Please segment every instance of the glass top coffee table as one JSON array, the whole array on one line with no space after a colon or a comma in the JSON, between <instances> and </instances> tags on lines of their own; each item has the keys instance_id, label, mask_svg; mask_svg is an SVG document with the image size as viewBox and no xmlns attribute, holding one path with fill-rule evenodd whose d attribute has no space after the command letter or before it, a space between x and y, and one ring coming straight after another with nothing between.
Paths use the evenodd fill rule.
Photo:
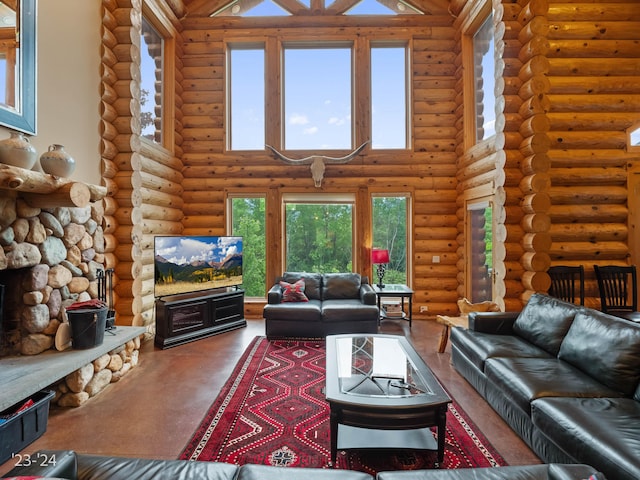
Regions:
<instances>
[{"instance_id":1,"label":"glass top coffee table","mask_svg":"<svg viewBox=\"0 0 640 480\"><path fill-rule=\"evenodd\" d=\"M361 448L404 448L437 450L437 467L442 463L444 456L446 413L451 400L431 371L405 337L390 335L332 335L326 337L326 398L330 405L331 464L335 466L338 449ZM432 426L437 427L437 443L431 431Z\"/></svg>"}]
</instances>

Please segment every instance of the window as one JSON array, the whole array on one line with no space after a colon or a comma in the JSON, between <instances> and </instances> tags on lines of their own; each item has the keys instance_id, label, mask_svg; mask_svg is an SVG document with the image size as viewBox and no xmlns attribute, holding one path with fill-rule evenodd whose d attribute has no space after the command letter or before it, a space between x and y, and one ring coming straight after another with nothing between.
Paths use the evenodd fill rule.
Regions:
<instances>
[{"instance_id":1,"label":"window","mask_svg":"<svg viewBox=\"0 0 640 480\"><path fill-rule=\"evenodd\" d=\"M474 36L473 42L475 104L475 119L476 143L495 135L495 76L494 37L493 15L489 15Z\"/></svg>"},{"instance_id":2,"label":"window","mask_svg":"<svg viewBox=\"0 0 640 480\"><path fill-rule=\"evenodd\" d=\"M261 196L229 196L230 214L230 229L231 235L243 237L243 286L246 297L265 297L266 281L266 239L265 198Z\"/></svg>"},{"instance_id":3,"label":"window","mask_svg":"<svg viewBox=\"0 0 640 480\"><path fill-rule=\"evenodd\" d=\"M264 47L253 45L231 45L229 52L229 97L228 122L231 126L230 131L230 150L264 150L265 140L265 57Z\"/></svg>"},{"instance_id":4,"label":"window","mask_svg":"<svg viewBox=\"0 0 640 480\"><path fill-rule=\"evenodd\" d=\"M359 66L355 64L355 42L350 40L330 40L321 43L306 41L285 42L281 38L279 43L268 46L282 55L268 54L265 44L229 42L227 53L227 102L226 114L227 148L232 151L243 150L263 150L268 142L279 151L293 150L318 152L335 150L350 151L354 150L354 105L358 103L358 96L370 103L369 108L362 105L362 115L372 115L363 124L371 125L370 137L373 149L407 149L410 141L409 82L408 64L409 50L406 41L375 40L370 48L367 42L358 42L357 47L367 51L370 57L370 64L364 59ZM355 79L360 71L366 71L371 88L354 89ZM267 72L281 71L282 82L277 86L267 81ZM277 118L282 121L266 123L266 118Z\"/></svg>"},{"instance_id":5,"label":"window","mask_svg":"<svg viewBox=\"0 0 640 480\"><path fill-rule=\"evenodd\" d=\"M7 87L14 84L16 82L13 82L8 68L8 64L5 53L0 53L0 104L12 106L14 101L8 103L7 99L11 91L11 89Z\"/></svg>"},{"instance_id":6,"label":"window","mask_svg":"<svg viewBox=\"0 0 640 480\"><path fill-rule=\"evenodd\" d=\"M407 50L404 46L390 45L388 46L375 46L371 48L371 93L372 103L371 107L372 123L372 149L390 149L407 148L407 103Z\"/></svg>"},{"instance_id":7,"label":"window","mask_svg":"<svg viewBox=\"0 0 640 480\"><path fill-rule=\"evenodd\" d=\"M640 150L640 125L636 124L627 130L628 144L628 148L631 150Z\"/></svg>"},{"instance_id":8,"label":"window","mask_svg":"<svg viewBox=\"0 0 640 480\"><path fill-rule=\"evenodd\" d=\"M372 201L372 210L373 248L388 249L390 262L386 267L385 282L392 284L408 284L407 262L409 247L407 239L409 211L408 210L408 197L401 195L396 196L373 196Z\"/></svg>"},{"instance_id":9,"label":"window","mask_svg":"<svg viewBox=\"0 0 640 480\"><path fill-rule=\"evenodd\" d=\"M329 272L353 272L353 237L354 198L349 195L340 197L332 195L293 195L284 197L285 241L285 271Z\"/></svg>"},{"instance_id":10,"label":"window","mask_svg":"<svg viewBox=\"0 0 640 480\"><path fill-rule=\"evenodd\" d=\"M467 216L466 229L468 242L467 243L467 279L467 295L474 304L487 300L492 300L493 256L493 211L491 202L487 199L471 200L467 205Z\"/></svg>"},{"instance_id":11,"label":"window","mask_svg":"<svg viewBox=\"0 0 640 480\"><path fill-rule=\"evenodd\" d=\"M350 45L339 44L320 47L310 47L306 45L287 45L284 50L284 127L285 149L300 149L305 150L352 149L352 53Z\"/></svg>"},{"instance_id":12,"label":"window","mask_svg":"<svg viewBox=\"0 0 640 480\"><path fill-rule=\"evenodd\" d=\"M164 93L162 88L164 71L163 59L164 53L164 39L144 15L142 21L141 50L141 132L143 137L159 144L163 144L163 97Z\"/></svg>"}]
</instances>

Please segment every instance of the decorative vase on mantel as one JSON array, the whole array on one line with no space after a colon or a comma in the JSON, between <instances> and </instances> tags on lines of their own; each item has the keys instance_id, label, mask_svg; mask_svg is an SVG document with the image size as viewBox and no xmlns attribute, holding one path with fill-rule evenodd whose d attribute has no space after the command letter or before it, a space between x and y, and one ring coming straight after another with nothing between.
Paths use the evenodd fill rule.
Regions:
<instances>
[{"instance_id":1,"label":"decorative vase on mantel","mask_svg":"<svg viewBox=\"0 0 640 480\"><path fill-rule=\"evenodd\" d=\"M66 151L63 145L54 144L49 146L48 151L43 153L40 157L40 164L44 172L57 177L69 177L73 172L75 168L75 161Z\"/></svg>"},{"instance_id":2,"label":"decorative vase on mantel","mask_svg":"<svg viewBox=\"0 0 640 480\"><path fill-rule=\"evenodd\" d=\"M0 141L0 162L5 164L30 170L35 164L37 160L37 152L26 136L20 132L10 132L10 137Z\"/></svg>"}]
</instances>

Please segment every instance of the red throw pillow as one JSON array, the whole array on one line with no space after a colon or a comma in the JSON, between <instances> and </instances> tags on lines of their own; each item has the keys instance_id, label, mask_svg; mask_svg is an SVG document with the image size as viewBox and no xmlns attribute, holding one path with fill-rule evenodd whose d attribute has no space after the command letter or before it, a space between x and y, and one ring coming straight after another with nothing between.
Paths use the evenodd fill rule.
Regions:
<instances>
[{"instance_id":1,"label":"red throw pillow","mask_svg":"<svg viewBox=\"0 0 640 480\"><path fill-rule=\"evenodd\" d=\"M288 283L289 282L280 281L279 284L283 290L282 298L282 302L308 302L309 300L304 293L305 288L305 284L304 279L301 279L292 284Z\"/></svg>"}]
</instances>

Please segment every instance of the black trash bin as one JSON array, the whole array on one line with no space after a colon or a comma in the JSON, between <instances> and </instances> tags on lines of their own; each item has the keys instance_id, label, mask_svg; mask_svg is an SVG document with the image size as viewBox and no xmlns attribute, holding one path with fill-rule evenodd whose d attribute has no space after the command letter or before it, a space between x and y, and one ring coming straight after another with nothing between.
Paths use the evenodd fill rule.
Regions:
<instances>
[{"instance_id":1,"label":"black trash bin","mask_svg":"<svg viewBox=\"0 0 640 480\"><path fill-rule=\"evenodd\" d=\"M102 344L104 340L104 336L108 306L103 308L91 308L67 310L67 315L71 330L72 348L77 349L88 349Z\"/></svg>"}]
</instances>

